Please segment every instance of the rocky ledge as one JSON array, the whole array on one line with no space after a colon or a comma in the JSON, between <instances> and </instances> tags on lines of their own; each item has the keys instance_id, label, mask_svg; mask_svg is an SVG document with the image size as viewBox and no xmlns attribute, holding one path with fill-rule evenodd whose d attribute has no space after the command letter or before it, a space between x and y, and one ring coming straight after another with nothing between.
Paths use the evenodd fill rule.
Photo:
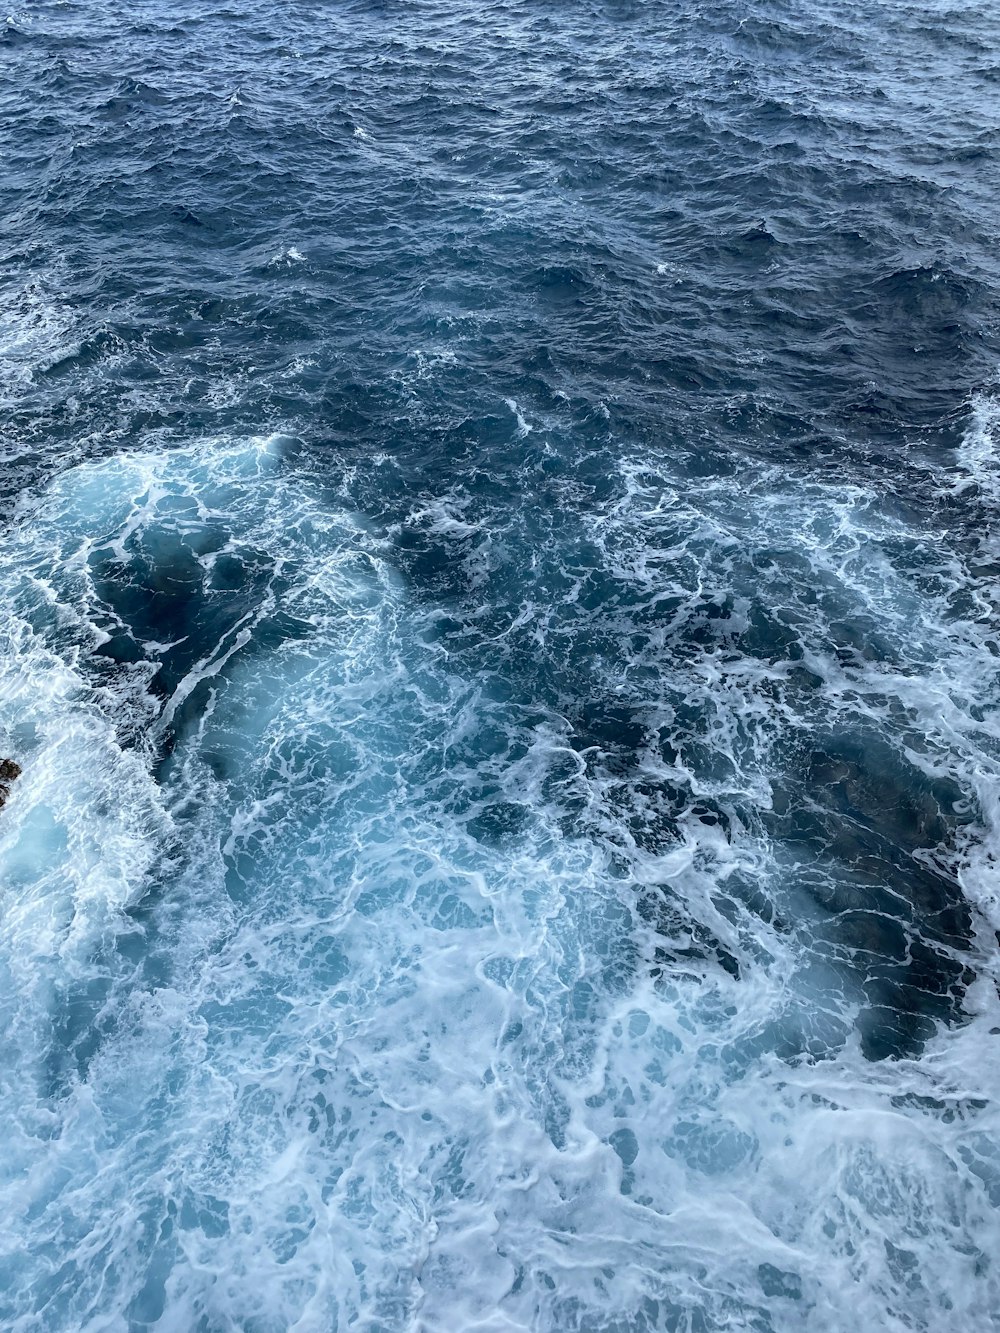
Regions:
<instances>
[{"instance_id":1,"label":"rocky ledge","mask_svg":"<svg viewBox=\"0 0 1000 1333\"><path fill-rule=\"evenodd\" d=\"M10 786L20 775L23 769L12 758L0 759L0 809L4 806L10 793Z\"/></svg>"}]
</instances>

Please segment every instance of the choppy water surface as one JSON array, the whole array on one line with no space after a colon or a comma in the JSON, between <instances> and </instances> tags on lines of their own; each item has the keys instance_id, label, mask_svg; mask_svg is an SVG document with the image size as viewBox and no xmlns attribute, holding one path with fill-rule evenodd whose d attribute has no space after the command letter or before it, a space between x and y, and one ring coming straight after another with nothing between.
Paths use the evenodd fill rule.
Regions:
<instances>
[{"instance_id":1,"label":"choppy water surface","mask_svg":"<svg viewBox=\"0 0 1000 1333\"><path fill-rule=\"evenodd\" d=\"M606 3L83 4L24 4L0 31L0 488L0 752L24 766L0 815L0 1321L5 1329L168 1333L519 1330L590 1333L988 1329L1000 1319L1000 1006L998 1000L1000 337L1000 17L994 5L833 0Z\"/></svg>"}]
</instances>

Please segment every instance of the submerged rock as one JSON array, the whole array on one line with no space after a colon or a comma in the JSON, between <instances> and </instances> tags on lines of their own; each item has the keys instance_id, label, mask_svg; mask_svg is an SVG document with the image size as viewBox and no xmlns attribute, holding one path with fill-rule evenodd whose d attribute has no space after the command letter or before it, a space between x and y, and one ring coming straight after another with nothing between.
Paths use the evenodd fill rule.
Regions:
<instances>
[{"instance_id":1,"label":"submerged rock","mask_svg":"<svg viewBox=\"0 0 1000 1333\"><path fill-rule=\"evenodd\" d=\"M0 759L0 809L4 806L9 795L10 784L21 775L22 769L12 758Z\"/></svg>"}]
</instances>

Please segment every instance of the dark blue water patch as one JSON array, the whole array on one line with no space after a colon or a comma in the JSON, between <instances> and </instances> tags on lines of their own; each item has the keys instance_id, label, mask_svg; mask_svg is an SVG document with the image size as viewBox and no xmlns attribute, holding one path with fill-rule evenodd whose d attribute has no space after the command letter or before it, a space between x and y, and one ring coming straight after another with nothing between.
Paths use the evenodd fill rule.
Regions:
<instances>
[{"instance_id":1,"label":"dark blue water patch","mask_svg":"<svg viewBox=\"0 0 1000 1333\"><path fill-rule=\"evenodd\" d=\"M957 271L976 260L975 225L940 194L936 203L920 180L862 174L857 167L809 158L801 169L772 166L758 177L769 193L756 198L753 180L740 171L758 150L761 126L780 104L746 111L754 131L731 143L732 164L723 163L701 181L698 175L698 145L727 134L726 118L734 95L714 72L703 95L719 104L714 116L686 130L660 106L644 133L635 127L617 155L617 179L602 179L592 206L605 236L620 238L617 257L587 306L552 307L553 283L540 275L559 271L558 248L576 249L575 264L564 268L583 282L598 231L591 231L575 246L570 210L578 192L571 182L555 187L542 166L558 143L559 128L554 120L523 123L533 99L525 94L525 111L504 111L485 83L484 93L459 100L441 97L418 118L401 91L435 46L414 50L403 41L387 67L364 60L365 75L387 93L366 123L372 146L355 136L352 113L347 106L333 127L327 124L331 82L317 74L299 82L295 101L280 93L279 64L271 77L266 66L256 71L278 100L260 104L260 123L241 149L241 108L231 108L223 87L199 98L195 88L208 71L196 41L197 58L190 73L166 95L151 68L143 83L165 98L160 147L144 145L143 170L160 164L149 180L122 173L114 145L103 135L93 142L94 163L81 163L78 186L62 171L50 221L57 226L69 199L76 222L64 254L79 251L81 226L93 236L87 251L68 261L80 275L92 271L97 251L115 243L115 218L132 217L145 236L159 231L168 247L162 259L166 281L172 245L182 245L187 214L214 228L213 252L234 254L260 236L254 229L266 225L271 235L299 228L304 235L290 238L314 261L335 233L374 342L394 339L401 279L408 268L424 287L435 271L463 272L481 294L471 306L460 297L453 282L441 292L445 309L453 313L493 307L497 293L475 276L475 265L486 262L485 278L513 260L516 274L526 259L525 291L535 293L561 360L570 355L576 379L601 348L608 352L626 337L632 345L630 363L617 372L607 361L602 374L632 389L644 359L666 371L666 386L682 392L741 382L734 353L741 350L741 328L765 349L770 347L769 376L786 376L786 392L805 397L806 359L819 333L824 362L808 365L808 395L815 407L832 389L839 425L867 430L871 409L858 394L865 380L886 378L885 349L841 323L844 354L823 330L848 319L860 287L882 292L900 269L898 257L909 228L918 223L925 238L913 253L928 253L928 219L939 251L926 261L946 264L947 238L940 229L944 208L952 212L963 261ZM873 305L870 319L915 325L913 343L922 347L934 373L914 372L905 356L899 362L900 384L885 384L879 431L887 430L893 406L912 424L917 406L932 419L982 377L974 366L981 353L949 323L925 325L931 314L918 308L892 311ZM546 200L540 219L515 206L530 223L519 242L509 223L489 226L490 204L468 196L490 180L481 161L462 167L462 154L481 113L486 144L505 140L524 145L509 172L525 199ZM595 87L577 63L556 69L556 79L574 89L573 138L599 157L607 135L617 132L606 124L611 98L622 102L632 91L606 79ZM688 219L680 233L662 209L635 208L634 182L649 155L667 164L676 156L675 181L668 188L673 214L681 201ZM778 304L764 303L762 319L748 312L744 300L757 295L740 272L771 263L789 295ZM443 169L426 176L426 152L415 157L421 174L414 176L397 150L412 125L431 140L440 132ZM444 87L467 75L479 57L447 40L436 66ZM860 228L841 223L842 242L831 228L857 205L836 195L856 176L866 182ZM145 247L140 270L120 246L117 281L130 274L146 292L159 259ZM846 250L859 234L877 237L868 279L853 266ZM996 326L980 296L963 316L971 332ZM472 225L481 239L457 248L451 258L439 243ZM650 322L647 336L621 300L642 272L634 304ZM250 56L249 31L224 31L224 48ZM121 74L88 66L87 80L106 80L111 96L122 83ZM679 342L686 347L676 370L644 346L651 341L677 358ZM296 64L328 57L315 36ZM137 126L124 128L120 153L132 153ZM958 380L941 381L941 359L954 360ZM396 135L391 152L377 147L379 127ZM772 259L765 261L757 237L775 236ZM819 136L824 156L837 134L831 128ZM608 77L623 73L623 58L608 60ZM341 63L367 39L358 29ZM371 302L365 298L363 274L368 263L371 270ZM579 122L600 126L597 137L579 134ZM530 179L532 153L540 153L538 180ZM155 47L137 52L151 66L157 60ZM194 194L187 183L197 162L200 180ZM705 195L709 207L692 208L694 193ZM784 218L780 226L769 219L779 201ZM802 143L802 125L792 124L787 133ZM875 131L862 120L855 129L862 138ZM554 259L539 268L538 259L547 247ZM421 189L433 207L422 217ZM692 319L677 323L685 308L684 291ZM661 262L670 270L663 278L652 276ZM228 94L244 97L242 78ZM559 24L548 32L548 40L560 41ZM345 102L352 101L347 82L341 77ZM100 193L95 192L95 168L102 176ZM174 142L180 126L186 131L183 143ZM281 124L280 134L267 130L267 124ZM350 198L350 210L333 203ZM322 345L319 329L309 341ZM140 70L129 76L139 88ZM494 181L503 196L503 175ZM513 77L508 66L497 77ZM796 394L793 378L804 380ZM241 355L252 357L252 342Z\"/></svg>"}]
</instances>

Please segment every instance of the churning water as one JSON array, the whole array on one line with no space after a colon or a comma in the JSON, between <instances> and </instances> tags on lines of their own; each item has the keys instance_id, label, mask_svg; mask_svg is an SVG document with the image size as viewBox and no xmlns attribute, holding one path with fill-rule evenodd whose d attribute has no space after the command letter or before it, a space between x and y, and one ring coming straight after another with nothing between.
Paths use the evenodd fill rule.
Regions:
<instances>
[{"instance_id":1,"label":"churning water","mask_svg":"<svg viewBox=\"0 0 1000 1333\"><path fill-rule=\"evenodd\" d=\"M13 12L0 32L0 497L0 752L23 767L0 813L0 1325L13 1333L376 1333L678 1333L986 1329L1000 1322L1000 620L1000 14L987 0L631 0L430 0L224 5L38 0Z\"/></svg>"}]
</instances>

